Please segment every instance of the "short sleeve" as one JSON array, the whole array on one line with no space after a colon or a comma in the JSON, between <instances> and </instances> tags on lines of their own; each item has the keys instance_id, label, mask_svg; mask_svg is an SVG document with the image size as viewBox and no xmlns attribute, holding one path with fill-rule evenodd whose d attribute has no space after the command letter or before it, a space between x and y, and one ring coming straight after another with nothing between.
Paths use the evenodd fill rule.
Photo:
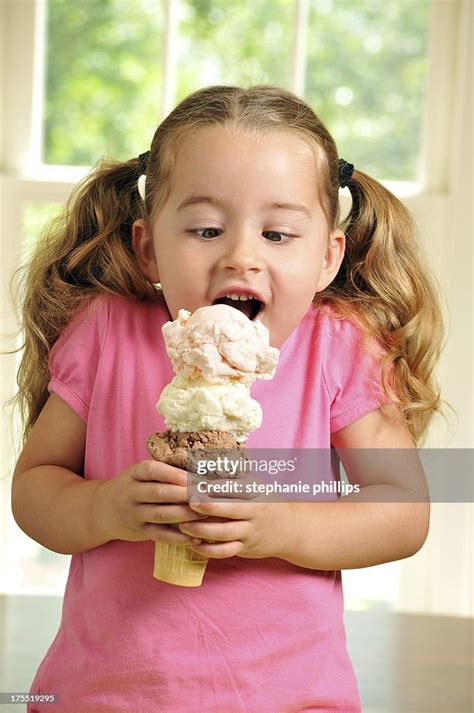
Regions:
<instances>
[{"instance_id":1,"label":"short sleeve","mask_svg":"<svg viewBox=\"0 0 474 713\"><path fill-rule=\"evenodd\" d=\"M98 296L91 302L79 309L53 346L49 358L49 367L51 378L47 388L50 393L55 393L63 399L83 420L87 422L91 400L102 351L105 341L108 324L108 301L106 296Z\"/></svg>"},{"instance_id":2,"label":"short sleeve","mask_svg":"<svg viewBox=\"0 0 474 713\"><path fill-rule=\"evenodd\" d=\"M363 345L363 334L359 326L347 319L336 319L328 316L325 326L325 354L323 362L323 376L330 399L330 430L331 434L343 428L372 411L394 400L384 395L381 378L381 358L384 352L379 343L373 339Z\"/></svg>"}]
</instances>

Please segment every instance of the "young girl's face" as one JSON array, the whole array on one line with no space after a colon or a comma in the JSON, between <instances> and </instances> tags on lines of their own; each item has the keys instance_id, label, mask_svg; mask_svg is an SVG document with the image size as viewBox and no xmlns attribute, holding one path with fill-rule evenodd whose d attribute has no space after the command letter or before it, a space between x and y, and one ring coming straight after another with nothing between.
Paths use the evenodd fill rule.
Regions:
<instances>
[{"instance_id":1,"label":"young girl's face","mask_svg":"<svg viewBox=\"0 0 474 713\"><path fill-rule=\"evenodd\" d=\"M201 129L183 143L173 170L169 197L154 220L149 233L141 219L133 225L133 242L142 271L153 282L160 282L171 316L175 320L181 307L191 311L221 301L238 306L252 319L258 317L269 330L271 345L279 347L295 328L308 309L316 293L326 288L336 275L344 254L345 240L343 232L337 229L329 235L328 226L317 196L318 179L313 156L306 142L288 131L268 132L257 137L220 126ZM228 301L224 295L254 295L257 300Z\"/></svg>"}]
</instances>

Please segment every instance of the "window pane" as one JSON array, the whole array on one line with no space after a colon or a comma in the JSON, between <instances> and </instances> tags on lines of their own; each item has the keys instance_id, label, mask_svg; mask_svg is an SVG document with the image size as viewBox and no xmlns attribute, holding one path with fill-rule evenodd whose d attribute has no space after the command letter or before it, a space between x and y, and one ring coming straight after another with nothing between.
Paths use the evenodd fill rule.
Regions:
<instances>
[{"instance_id":1,"label":"window pane","mask_svg":"<svg viewBox=\"0 0 474 713\"><path fill-rule=\"evenodd\" d=\"M62 207L60 204L51 202L50 203L30 202L25 207L23 215L23 224L22 228L23 236L23 254L27 259L35 246L36 242L40 237L42 231L51 220L61 211Z\"/></svg>"},{"instance_id":2,"label":"window pane","mask_svg":"<svg viewBox=\"0 0 474 713\"><path fill-rule=\"evenodd\" d=\"M430 0L311 0L308 34L308 56L306 76L306 99L330 130L336 140L340 155L364 171L379 179L396 180L416 180L427 64L427 47Z\"/></svg>"},{"instance_id":3,"label":"window pane","mask_svg":"<svg viewBox=\"0 0 474 713\"><path fill-rule=\"evenodd\" d=\"M147 150L159 117L159 89L161 81L161 36L162 20L161 3L156 0L48 0L47 32L46 84L43 161L52 164L91 165L104 155L124 160Z\"/></svg>"},{"instance_id":4,"label":"window pane","mask_svg":"<svg viewBox=\"0 0 474 713\"><path fill-rule=\"evenodd\" d=\"M182 16L179 27L177 71L177 102L200 87L214 84L247 85L262 83L274 83L288 86L288 74L293 38L293 3L288 0L260 0L256 3L245 0L182 0Z\"/></svg>"}]
</instances>

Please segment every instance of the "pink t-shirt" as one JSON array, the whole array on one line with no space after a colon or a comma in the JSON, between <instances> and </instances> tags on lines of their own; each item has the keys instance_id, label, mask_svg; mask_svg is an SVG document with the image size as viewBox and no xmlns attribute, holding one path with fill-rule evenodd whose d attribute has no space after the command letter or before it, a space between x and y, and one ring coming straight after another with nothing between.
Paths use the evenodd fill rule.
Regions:
<instances>
[{"instance_id":1,"label":"pink t-shirt","mask_svg":"<svg viewBox=\"0 0 474 713\"><path fill-rule=\"evenodd\" d=\"M39 667L31 687L31 694L54 693L59 697L56 713L122 713L278 713L315 710L355 713L361 710L356 680L346 647L341 571L319 571L297 566L279 558L251 559L240 557L210 559L201 587L178 587L152 578L154 542L113 541L72 557L59 630ZM59 395L87 424L84 478L110 479L130 465L149 458L145 445L148 434L167 428L155 406L160 393L174 375L162 340L161 326L171 318L165 306L134 302L121 297L100 296L74 318L52 349L50 360L51 379L49 390ZM261 403L264 416L261 428L249 436L248 445L255 448L330 448L331 434L387 402L381 395L380 371L374 357L361 349L361 332L351 321L324 315L312 306L281 348L279 365L273 380L254 382L250 393ZM50 704L29 704L29 713L52 711Z\"/></svg>"}]
</instances>

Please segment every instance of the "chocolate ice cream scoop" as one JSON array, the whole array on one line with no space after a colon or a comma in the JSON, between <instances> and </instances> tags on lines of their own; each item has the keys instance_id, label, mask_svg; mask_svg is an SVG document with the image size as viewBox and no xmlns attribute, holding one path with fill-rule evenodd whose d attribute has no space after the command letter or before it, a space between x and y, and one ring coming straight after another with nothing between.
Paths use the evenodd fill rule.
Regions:
<instances>
[{"instance_id":1,"label":"chocolate ice cream scoop","mask_svg":"<svg viewBox=\"0 0 474 713\"><path fill-rule=\"evenodd\" d=\"M245 443L239 443L228 433L224 431L210 430L197 432L175 431L158 432L149 436L147 440L147 449L155 460L193 472L197 472L197 462L203 460L216 462L218 458L245 458ZM207 473L207 478L232 477L224 471L214 470Z\"/></svg>"}]
</instances>

